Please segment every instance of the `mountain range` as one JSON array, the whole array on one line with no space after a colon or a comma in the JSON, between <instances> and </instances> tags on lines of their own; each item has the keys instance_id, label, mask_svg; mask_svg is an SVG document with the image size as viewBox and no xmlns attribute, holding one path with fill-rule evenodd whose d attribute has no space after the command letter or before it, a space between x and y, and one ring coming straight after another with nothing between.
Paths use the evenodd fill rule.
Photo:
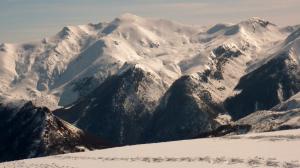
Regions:
<instances>
[{"instance_id":1,"label":"mountain range","mask_svg":"<svg viewBox=\"0 0 300 168\"><path fill-rule=\"evenodd\" d=\"M13 158L0 157L1 160L8 160L75 151L81 146L92 149L112 146L188 139L210 134L225 126L249 126L246 132L260 132L294 128L298 128L300 77L300 26L281 27L268 21L255 17L233 24L218 24L206 27L186 25L166 20L144 18L131 14L125 14L110 22L66 27L52 37L36 42L20 44L9 44L5 43L0 45L0 98L3 117L0 118L8 124L0 128L2 136L9 137L9 127L18 130L28 124L28 131L37 130L38 142L46 141L41 137L43 130L51 131L64 130L60 135L69 142L75 142L71 147L60 143L62 150L37 152L37 148L41 148L49 143L35 143L36 138L27 143L33 147L23 149L26 154ZM30 134L16 134L16 145ZM60 125L59 128L45 127L45 123L50 119L54 125ZM29 124L18 122L10 122L13 120L30 120Z\"/></svg>"}]
</instances>

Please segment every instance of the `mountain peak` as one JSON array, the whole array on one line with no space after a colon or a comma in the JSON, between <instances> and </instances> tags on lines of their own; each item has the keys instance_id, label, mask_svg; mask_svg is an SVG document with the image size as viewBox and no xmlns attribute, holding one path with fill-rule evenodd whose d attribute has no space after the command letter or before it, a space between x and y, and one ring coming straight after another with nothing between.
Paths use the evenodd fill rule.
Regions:
<instances>
[{"instance_id":1,"label":"mountain peak","mask_svg":"<svg viewBox=\"0 0 300 168\"><path fill-rule=\"evenodd\" d=\"M252 17L248 19L249 21L256 22L269 22L259 17Z\"/></svg>"},{"instance_id":2,"label":"mountain peak","mask_svg":"<svg viewBox=\"0 0 300 168\"><path fill-rule=\"evenodd\" d=\"M6 45L5 43L1 43L0 46L0 51L5 51Z\"/></svg>"},{"instance_id":3,"label":"mountain peak","mask_svg":"<svg viewBox=\"0 0 300 168\"><path fill-rule=\"evenodd\" d=\"M9 43L1 43L0 46L0 53L1 51L4 52L9 51L13 49L13 44Z\"/></svg>"},{"instance_id":4,"label":"mountain peak","mask_svg":"<svg viewBox=\"0 0 300 168\"><path fill-rule=\"evenodd\" d=\"M246 25L251 24L253 26L258 25L262 27L267 27L269 25L276 25L268 21L258 17L253 17L251 18L250 18L245 21L241 22L241 24L248 24Z\"/></svg>"},{"instance_id":5,"label":"mountain peak","mask_svg":"<svg viewBox=\"0 0 300 168\"><path fill-rule=\"evenodd\" d=\"M133 71L141 72L145 72L149 73L153 75L157 74L156 73L148 67L144 65L138 63L130 62L125 62L125 63L121 68L118 74L119 75L123 75L123 74L128 72L129 71L135 72Z\"/></svg>"},{"instance_id":6,"label":"mountain peak","mask_svg":"<svg viewBox=\"0 0 300 168\"><path fill-rule=\"evenodd\" d=\"M70 26L67 26L63 27L63 28L58 34L59 37L64 38L71 35L73 31L72 32L72 27Z\"/></svg>"},{"instance_id":7,"label":"mountain peak","mask_svg":"<svg viewBox=\"0 0 300 168\"><path fill-rule=\"evenodd\" d=\"M134 22L142 19L142 18L136 15L129 13L125 13L116 18L117 21L128 22Z\"/></svg>"}]
</instances>

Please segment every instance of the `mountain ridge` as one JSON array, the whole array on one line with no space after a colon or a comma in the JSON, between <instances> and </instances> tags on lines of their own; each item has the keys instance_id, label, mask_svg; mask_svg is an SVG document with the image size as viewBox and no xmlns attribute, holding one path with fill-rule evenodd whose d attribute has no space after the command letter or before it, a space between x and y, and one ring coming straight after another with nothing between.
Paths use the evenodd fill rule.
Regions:
<instances>
[{"instance_id":1,"label":"mountain ridge","mask_svg":"<svg viewBox=\"0 0 300 168\"><path fill-rule=\"evenodd\" d=\"M73 102L81 96L81 91L74 91L74 84L86 78L93 78L99 84L107 77L118 72L125 62L133 62L137 64L142 64L149 67L171 84L183 74L191 74L195 72L202 71L210 61L209 54L204 49L207 44L198 42L210 37L204 36L205 29L198 27L185 25L165 20L153 19L145 19L141 17L130 14L125 14L108 23L91 24L75 26L67 26L54 36L35 43L12 45L14 44L5 44L1 45L1 52L2 61L5 66L0 70L6 75L10 74L3 83L6 83L1 90L5 95L7 89L12 88L19 91L14 93L16 98L27 99L33 99L37 101L37 104L46 105L53 108L57 108L57 105L67 106ZM250 19L236 25L244 27L244 25L255 24L262 27L259 23L263 21L259 19ZM219 38L222 40L214 40L215 45L221 45L225 39ZM88 63L82 68L76 68L83 62ZM190 61L195 60L199 60L197 64L192 65ZM51 103L47 105L47 100L39 102L39 100L47 99ZM197 57L197 50L203 51ZM176 55L176 59L172 59L172 55ZM3 52L8 50L12 53ZM182 45L187 47L179 47ZM243 39L244 34L241 34Z\"/></svg>"}]
</instances>

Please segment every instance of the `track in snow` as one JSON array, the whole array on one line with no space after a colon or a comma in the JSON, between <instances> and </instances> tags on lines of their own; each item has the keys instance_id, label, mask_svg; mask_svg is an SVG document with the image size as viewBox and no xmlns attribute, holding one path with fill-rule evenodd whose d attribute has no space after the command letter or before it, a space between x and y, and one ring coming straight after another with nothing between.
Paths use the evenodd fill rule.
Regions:
<instances>
[{"instance_id":1,"label":"track in snow","mask_svg":"<svg viewBox=\"0 0 300 168\"><path fill-rule=\"evenodd\" d=\"M91 168L96 167L170 167L256 167L274 167L295 168L300 167L300 151L297 149L300 144L300 129L292 130L254 134L250 134L239 136L231 136L219 138L213 138L192 140L178 141L163 143L128 146L89 152L60 155L42 158L24 160L4 163L0 164L0 168L80 168L87 167Z\"/></svg>"}]
</instances>

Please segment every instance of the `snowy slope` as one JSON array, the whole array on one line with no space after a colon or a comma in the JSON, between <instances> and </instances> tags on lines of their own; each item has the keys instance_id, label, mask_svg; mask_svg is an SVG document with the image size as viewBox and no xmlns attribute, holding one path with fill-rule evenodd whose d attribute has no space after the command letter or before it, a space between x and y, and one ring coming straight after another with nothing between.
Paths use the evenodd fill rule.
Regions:
<instances>
[{"instance_id":1,"label":"snowy slope","mask_svg":"<svg viewBox=\"0 0 300 168\"><path fill-rule=\"evenodd\" d=\"M300 92L296 94L284 102L281 103L277 105L270 110L274 111L283 111L295 109L300 108Z\"/></svg>"},{"instance_id":2,"label":"snowy slope","mask_svg":"<svg viewBox=\"0 0 300 168\"><path fill-rule=\"evenodd\" d=\"M236 125L250 125L251 127L250 131L253 132L259 132L274 131L278 130L291 129L300 128L300 104L299 97L300 93L298 93L287 100L279 104L267 111L258 111L251 114L235 122Z\"/></svg>"},{"instance_id":3,"label":"snowy slope","mask_svg":"<svg viewBox=\"0 0 300 168\"><path fill-rule=\"evenodd\" d=\"M298 107L298 109L283 111L277 112L279 111L258 111L251 114L235 122L236 125L247 125L251 126L250 132L264 132L281 130L294 129L300 128L300 110Z\"/></svg>"},{"instance_id":4,"label":"snowy slope","mask_svg":"<svg viewBox=\"0 0 300 168\"><path fill-rule=\"evenodd\" d=\"M239 136L228 136L220 138L200 139L162 143L130 146L87 152L62 155L4 163L0 163L0 167L11 168L18 167L29 168L40 167L38 168L55 167L60 168L64 167L77 168L81 168L88 167L92 168L101 167L132 167L153 167L157 168L162 167L166 168L181 167L223 167L229 168L234 167L238 168L243 167L286 167L293 168L300 167L300 153L297 148L300 144L300 129L293 130L251 134Z\"/></svg>"}]
</instances>

